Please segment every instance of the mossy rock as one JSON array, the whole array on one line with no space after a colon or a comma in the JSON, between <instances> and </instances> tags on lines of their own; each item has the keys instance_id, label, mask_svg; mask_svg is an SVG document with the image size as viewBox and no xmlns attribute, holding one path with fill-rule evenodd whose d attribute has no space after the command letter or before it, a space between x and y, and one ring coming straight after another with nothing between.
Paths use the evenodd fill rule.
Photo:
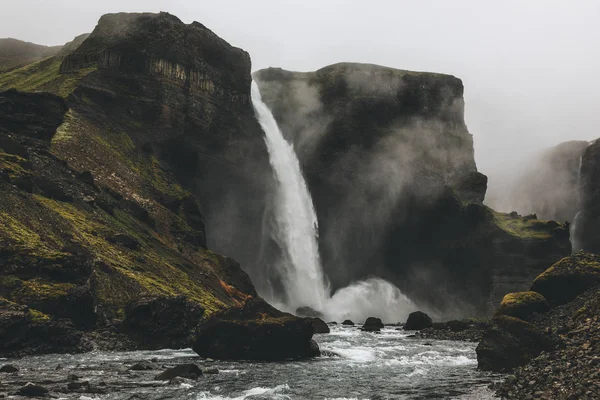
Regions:
<instances>
[{"instance_id":1,"label":"mossy rock","mask_svg":"<svg viewBox=\"0 0 600 400\"><path fill-rule=\"evenodd\" d=\"M548 303L542 294L532 291L528 291L524 292L520 292L510 293L504 296L499 308L496 312L496 316L506 315L522 319L527 321L533 314L547 312L550 308Z\"/></svg>"},{"instance_id":2,"label":"mossy rock","mask_svg":"<svg viewBox=\"0 0 600 400\"><path fill-rule=\"evenodd\" d=\"M580 252L567 257L563 258L537 277L534 281L531 290L542 294L547 300L551 306L555 306L567 303L582 293L589 288L600 283L600 256L593 254L584 252Z\"/></svg>"},{"instance_id":3,"label":"mossy rock","mask_svg":"<svg viewBox=\"0 0 600 400\"><path fill-rule=\"evenodd\" d=\"M479 369L484 370L502 372L509 371L516 367L523 365L539 355L543 351L550 351L554 346L552 340L541 332L533 325L516 317L501 315L493 319L493 323L484 334L483 338L476 348Z\"/></svg>"}]
</instances>

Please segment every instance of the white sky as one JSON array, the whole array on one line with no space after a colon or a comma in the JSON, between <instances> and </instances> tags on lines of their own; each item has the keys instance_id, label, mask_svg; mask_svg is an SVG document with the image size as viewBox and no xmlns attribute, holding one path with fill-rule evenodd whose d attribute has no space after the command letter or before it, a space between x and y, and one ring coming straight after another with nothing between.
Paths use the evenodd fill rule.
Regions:
<instances>
[{"instance_id":1,"label":"white sky","mask_svg":"<svg viewBox=\"0 0 600 400\"><path fill-rule=\"evenodd\" d=\"M513 174L536 150L568 140L581 139L590 140L600 136L600 1L510 0L506 1L462 0L357 1L327 0L82 0L0 0L0 37L11 37L42 44L63 44L78 34L91 31L102 13L125 11L168 11L186 22L197 20L234 45L249 51L254 69L276 66L299 71L312 70L340 61L368 62L404 69L449 73L461 78L465 86L466 116L468 126L475 139L475 155L479 170L491 177L490 185L498 191L503 173Z\"/></svg>"}]
</instances>

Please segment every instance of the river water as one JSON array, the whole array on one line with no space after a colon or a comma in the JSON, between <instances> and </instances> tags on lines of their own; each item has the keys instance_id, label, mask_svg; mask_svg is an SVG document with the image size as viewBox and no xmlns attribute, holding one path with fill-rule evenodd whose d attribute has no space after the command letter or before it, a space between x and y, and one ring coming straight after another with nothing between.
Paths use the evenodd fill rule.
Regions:
<instances>
[{"instance_id":1,"label":"river water","mask_svg":"<svg viewBox=\"0 0 600 400\"><path fill-rule=\"evenodd\" d=\"M214 361L202 359L190 350L174 350L123 352L98 352L76 355L53 355L29 357L18 360L0 360L0 364L11 362L22 370L15 374L0 374L0 393L11 393L29 381L41 384L49 389L55 398L87 400L92 399L211 399L215 400L240 399L452 399L492 399L494 394L486 387L500 376L476 371L475 343L418 339L408 337L412 332L399 331L392 327L387 327L380 333L363 332L354 327L333 326L330 334L314 335L321 349L333 353L313 360L279 362L275 363ZM165 369L183 363L196 363L203 368L218 368L219 374L206 374L197 381L188 381L171 384L154 380L154 376ZM89 391L85 393L70 393L66 388L69 374L76 374L80 381L89 381ZM149 362L153 369L146 371L129 371L130 366L141 361Z\"/></svg>"}]
</instances>

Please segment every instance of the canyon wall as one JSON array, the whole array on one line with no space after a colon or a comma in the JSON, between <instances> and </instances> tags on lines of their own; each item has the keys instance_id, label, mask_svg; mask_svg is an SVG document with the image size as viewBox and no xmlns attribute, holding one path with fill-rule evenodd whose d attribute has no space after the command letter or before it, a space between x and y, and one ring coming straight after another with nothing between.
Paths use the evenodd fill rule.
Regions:
<instances>
[{"instance_id":1,"label":"canyon wall","mask_svg":"<svg viewBox=\"0 0 600 400\"><path fill-rule=\"evenodd\" d=\"M325 269L335 288L372 274L389 279L413 299L445 316L487 314L510 288L527 286L531 279L553 262L570 252L567 227L556 223L495 212L482 205L485 194L487 178L477 171L474 160L473 141L464 121L463 85L459 79L448 75L398 70L374 65L341 63L326 67L314 72L302 73L271 68L254 73L264 100L269 105L288 140L293 142L312 193L320 224L320 246Z\"/></svg>"}]
</instances>

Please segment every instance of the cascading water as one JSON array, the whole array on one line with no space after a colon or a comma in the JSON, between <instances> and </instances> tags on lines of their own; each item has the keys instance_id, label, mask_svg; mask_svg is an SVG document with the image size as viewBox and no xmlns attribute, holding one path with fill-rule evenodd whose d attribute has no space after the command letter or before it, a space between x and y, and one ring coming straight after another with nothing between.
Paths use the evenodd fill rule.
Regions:
<instances>
[{"instance_id":1,"label":"cascading water","mask_svg":"<svg viewBox=\"0 0 600 400\"><path fill-rule=\"evenodd\" d=\"M252 100L259 121L265 133L265 139L271 163L277 179L277 195L275 212L277 225L274 238L285 253L286 261L279 271L288 297L288 305L307 306L320 310L324 308L328 290L328 286L322 272L318 248L318 223L311 197L301 172L299 163L292 145L286 141L268 107L263 103L257 84L252 82Z\"/></svg>"},{"instance_id":2,"label":"cascading water","mask_svg":"<svg viewBox=\"0 0 600 400\"><path fill-rule=\"evenodd\" d=\"M582 202L581 198L578 201L580 210L576 214L571 225L570 230L570 236L572 248L572 252L575 253L581 250L581 245L578 240L578 236L579 232L577 230L582 214L581 208L582 206ZM577 189L580 198L581 196L581 171L583 162L583 158L581 155L579 162L578 172L577 179Z\"/></svg>"},{"instance_id":3,"label":"cascading water","mask_svg":"<svg viewBox=\"0 0 600 400\"><path fill-rule=\"evenodd\" d=\"M285 288L286 296L285 304L281 304L266 295L267 300L274 301L276 305L292 312L299 307L308 306L323 313L327 319L339 320L346 319L363 320L368 316L376 316L388 321L398 321L416 308L414 305L397 287L380 278L371 278L364 281L354 283L338 291L331 297L329 283L323 273L318 248L318 222L311 196L301 171L300 164L293 147L284 137L268 107L263 103L257 83L252 82L252 100L257 118L265 133L265 141L277 182L275 208L276 225L272 233L273 238L284 252L284 260L276 269Z\"/></svg>"}]
</instances>

